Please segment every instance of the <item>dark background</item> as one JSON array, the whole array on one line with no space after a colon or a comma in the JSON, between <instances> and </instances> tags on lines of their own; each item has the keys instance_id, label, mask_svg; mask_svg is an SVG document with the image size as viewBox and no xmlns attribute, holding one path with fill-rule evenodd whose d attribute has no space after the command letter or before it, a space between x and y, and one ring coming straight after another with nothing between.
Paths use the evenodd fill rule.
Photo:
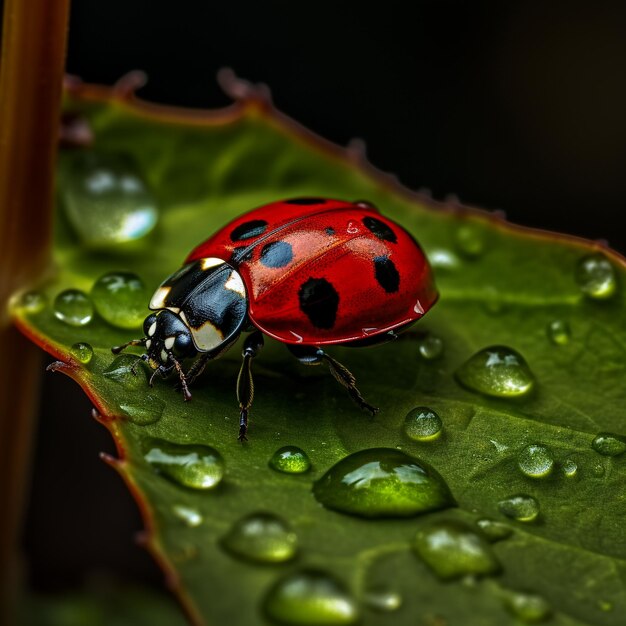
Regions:
<instances>
[{"instance_id":1,"label":"dark background","mask_svg":"<svg viewBox=\"0 0 626 626\"><path fill-rule=\"evenodd\" d=\"M370 160L412 188L428 187L437 199L456 193L465 204L504 210L512 222L576 234L593 239L607 239L618 250L626 253L626 233L622 227L626 200L626 2L442 1L385 2L368 9L363 3L251 2L158 2L154 0L76 0L72 12L69 42L68 71L88 81L110 84L131 69L145 69L150 79L139 95L149 100L193 107L217 107L229 103L214 80L219 67L230 66L242 77L268 84L280 109L324 137L343 145L356 136L365 139ZM149 557L133 544L133 533L142 527L135 507L117 475L98 460L97 452L113 448L108 434L89 417L90 404L74 384L62 376L46 374L31 503L24 537L31 582L37 589L51 590L79 584L94 570L113 572L119 577L157 582L161 579Z\"/></svg>"}]
</instances>

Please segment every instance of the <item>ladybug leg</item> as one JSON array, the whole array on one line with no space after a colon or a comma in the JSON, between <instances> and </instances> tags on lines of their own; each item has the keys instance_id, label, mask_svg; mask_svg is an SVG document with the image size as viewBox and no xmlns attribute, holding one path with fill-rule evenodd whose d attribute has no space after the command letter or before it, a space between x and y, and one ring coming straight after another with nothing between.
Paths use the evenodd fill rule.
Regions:
<instances>
[{"instance_id":1,"label":"ladybug leg","mask_svg":"<svg viewBox=\"0 0 626 626\"><path fill-rule=\"evenodd\" d=\"M334 378L343 386L347 389L348 393L361 409L369 411L374 415L378 413L379 409L367 403L356 386L356 380L353 374L343 365L327 354L321 349L314 346L299 346L291 345L287 347L301 363L307 365L316 365L325 362Z\"/></svg>"},{"instance_id":2,"label":"ladybug leg","mask_svg":"<svg viewBox=\"0 0 626 626\"><path fill-rule=\"evenodd\" d=\"M187 385L191 385L201 375L210 359L209 355L207 353L203 353L193 364L188 371L186 375Z\"/></svg>"},{"instance_id":3,"label":"ladybug leg","mask_svg":"<svg viewBox=\"0 0 626 626\"><path fill-rule=\"evenodd\" d=\"M189 401L193 397L188 388L186 377L181 365L171 352L168 351L169 359L173 364L176 369L179 376L181 389L184 397L184 401Z\"/></svg>"},{"instance_id":4,"label":"ladybug leg","mask_svg":"<svg viewBox=\"0 0 626 626\"><path fill-rule=\"evenodd\" d=\"M256 331L249 335L245 340L242 352L243 359L237 382L237 399L239 403L240 413L239 435L238 438L241 441L248 440L246 436L248 424L248 410L250 409L254 395L254 385L251 370L252 359L257 356L264 343L262 332Z\"/></svg>"}]
</instances>

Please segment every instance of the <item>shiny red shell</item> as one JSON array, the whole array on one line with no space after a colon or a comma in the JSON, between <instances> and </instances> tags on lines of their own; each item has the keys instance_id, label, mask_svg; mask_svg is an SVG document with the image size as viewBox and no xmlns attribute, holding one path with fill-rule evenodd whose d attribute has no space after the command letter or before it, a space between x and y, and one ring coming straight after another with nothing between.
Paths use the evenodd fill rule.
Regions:
<instances>
[{"instance_id":1,"label":"shiny red shell","mask_svg":"<svg viewBox=\"0 0 626 626\"><path fill-rule=\"evenodd\" d=\"M427 258L414 238L397 224L381 215L374 207L365 202L353 203L338 200L314 198L297 198L268 204L253 210L234 220L192 251L186 262L208 257L218 257L237 267L247 289L248 312L251 323L264 333L284 343L314 345L338 344L367 339L410 324L424 315L436 301L437 293Z\"/></svg>"}]
</instances>

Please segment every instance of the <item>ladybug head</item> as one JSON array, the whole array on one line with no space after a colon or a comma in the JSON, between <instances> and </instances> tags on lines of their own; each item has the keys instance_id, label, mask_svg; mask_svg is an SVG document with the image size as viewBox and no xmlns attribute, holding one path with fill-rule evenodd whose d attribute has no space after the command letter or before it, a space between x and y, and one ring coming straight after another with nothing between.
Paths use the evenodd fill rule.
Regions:
<instances>
[{"instance_id":1,"label":"ladybug head","mask_svg":"<svg viewBox=\"0 0 626 626\"><path fill-rule=\"evenodd\" d=\"M195 356L197 352L189 329L177 315L168 310L162 310L148 316L144 322L145 343L146 353L143 357L153 369L164 368L169 369L174 366L174 362Z\"/></svg>"}]
</instances>

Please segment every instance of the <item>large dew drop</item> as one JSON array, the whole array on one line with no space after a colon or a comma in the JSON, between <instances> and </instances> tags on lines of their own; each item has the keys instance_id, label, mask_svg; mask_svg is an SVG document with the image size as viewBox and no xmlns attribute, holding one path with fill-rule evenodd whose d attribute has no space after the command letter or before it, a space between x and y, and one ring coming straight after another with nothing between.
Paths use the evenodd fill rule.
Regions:
<instances>
[{"instance_id":1,"label":"large dew drop","mask_svg":"<svg viewBox=\"0 0 626 626\"><path fill-rule=\"evenodd\" d=\"M317 500L328 508L345 513L368 518L393 517L407 517L430 511L454 506L455 502L444 479L429 465L396 449L378 448L357 452L341 460L325 473L314 485L313 492Z\"/></svg>"},{"instance_id":2,"label":"large dew drop","mask_svg":"<svg viewBox=\"0 0 626 626\"><path fill-rule=\"evenodd\" d=\"M91 296L95 308L99 315L109 323L114 326L125 329L133 329L141 327L143 321L146 316L146 311L149 295L141 279L133 273L127 272L111 272L102 276L96 281L91 290Z\"/></svg>"},{"instance_id":3,"label":"large dew drop","mask_svg":"<svg viewBox=\"0 0 626 626\"><path fill-rule=\"evenodd\" d=\"M441 356L443 349L443 342L441 338L433 335L427 335L427 336L420 338L418 342L418 351L421 357L426 360L434 360Z\"/></svg>"},{"instance_id":4,"label":"large dew drop","mask_svg":"<svg viewBox=\"0 0 626 626\"><path fill-rule=\"evenodd\" d=\"M92 320L94 312L93 304L88 295L82 291L75 289L68 289L58 294L54 302L53 308L55 317L68 325L78 327L85 326Z\"/></svg>"},{"instance_id":5,"label":"large dew drop","mask_svg":"<svg viewBox=\"0 0 626 626\"><path fill-rule=\"evenodd\" d=\"M65 173L62 202L66 215L82 241L90 247L105 247L141 238L151 231L157 222L158 212L155 197L142 177L137 164L129 155L123 154L82 151L74 154L71 162Z\"/></svg>"},{"instance_id":6,"label":"large dew drop","mask_svg":"<svg viewBox=\"0 0 626 626\"><path fill-rule=\"evenodd\" d=\"M441 580L450 580L470 575L477 576L493 574L499 571L500 566L492 548L485 538L466 524L456 521L441 521L428 524L419 529L413 543L413 548L418 555Z\"/></svg>"},{"instance_id":7,"label":"large dew drop","mask_svg":"<svg viewBox=\"0 0 626 626\"><path fill-rule=\"evenodd\" d=\"M538 501L532 496L520 494L503 499L499 503L499 509L502 514L510 518L520 522L532 522L539 516L540 508Z\"/></svg>"},{"instance_id":8,"label":"large dew drop","mask_svg":"<svg viewBox=\"0 0 626 626\"><path fill-rule=\"evenodd\" d=\"M534 376L524 358L517 352L511 348L504 346L493 346L481 350L468 359L456 372L456 378L462 385L471 390L490 396L504 398L516 398L528 395L532 390L535 384Z\"/></svg>"},{"instance_id":9,"label":"large dew drop","mask_svg":"<svg viewBox=\"0 0 626 626\"><path fill-rule=\"evenodd\" d=\"M626 438L616 434L610 433L600 433L592 440L592 448L599 454L606 456L618 456L626 452Z\"/></svg>"},{"instance_id":10,"label":"large dew drop","mask_svg":"<svg viewBox=\"0 0 626 626\"><path fill-rule=\"evenodd\" d=\"M611 298L615 293L617 289L617 279L614 267L604 255L600 254L595 254L586 257L581 260L576 270L576 280L580 288L584 295L592 299L603 300Z\"/></svg>"},{"instance_id":11,"label":"large dew drop","mask_svg":"<svg viewBox=\"0 0 626 626\"><path fill-rule=\"evenodd\" d=\"M527 446L520 451L517 458L518 466L521 472L525 475L532 478L544 478L550 475L554 467L554 459L550 449L543 445L537 444L533 444Z\"/></svg>"},{"instance_id":12,"label":"large dew drop","mask_svg":"<svg viewBox=\"0 0 626 626\"><path fill-rule=\"evenodd\" d=\"M276 451L271 458L268 465L273 469L280 472L291 474L298 474L307 472L311 468L311 463L307 454L301 449L295 446L284 446Z\"/></svg>"},{"instance_id":13,"label":"large dew drop","mask_svg":"<svg viewBox=\"0 0 626 626\"><path fill-rule=\"evenodd\" d=\"M288 575L277 582L269 591L263 603L264 611L269 618L280 624L291 626L343 626L357 623L359 618L358 608L354 599L348 590L341 582L321 571L305 569Z\"/></svg>"},{"instance_id":14,"label":"large dew drop","mask_svg":"<svg viewBox=\"0 0 626 626\"><path fill-rule=\"evenodd\" d=\"M42 312L47 307L47 299L44 293L36 291L30 291L23 293L17 304L18 308L19 308L26 313L32 315Z\"/></svg>"},{"instance_id":15,"label":"large dew drop","mask_svg":"<svg viewBox=\"0 0 626 626\"><path fill-rule=\"evenodd\" d=\"M194 489L205 490L214 488L221 482L224 472L224 463L220 454L214 449L208 446L175 444L159 440L152 440L144 456L145 460L162 474L181 486Z\"/></svg>"},{"instance_id":16,"label":"large dew drop","mask_svg":"<svg viewBox=\"0 0 626 626\"><path fill-rule=\"evenodd\" d=\"M409 412L404 421L404 430L407 436L416 441L430 441L436 439L441 435L442 429L442 421L438 414L428 407L416 407Z\"/></svg>"},{"instance_id":17,"label":"large dew drop","mask_svg":"<svg viewBox=\"0 0 626 626\"><path fill-rule=\"evenodd\" d=\"M70 349L70 353L75 359L81 363L86 365L92 360L94 353L92 346L90 344L83 342L77 342L72 345Z\"/></svg>"},{"instance_id":18,"label":"large dew drop","mask_svg":"<svg viewBox=\"0 0 626 626\"><path fill-rule=\"evenodd\" d=\"M222 545L229 553L246 560L262 563L281 563L293 559L297 551L297 536L284 521L275 515L267 513L257 513L248 516L236 522L228 533L222 540Z\"/></svg>"}]
</instances>

